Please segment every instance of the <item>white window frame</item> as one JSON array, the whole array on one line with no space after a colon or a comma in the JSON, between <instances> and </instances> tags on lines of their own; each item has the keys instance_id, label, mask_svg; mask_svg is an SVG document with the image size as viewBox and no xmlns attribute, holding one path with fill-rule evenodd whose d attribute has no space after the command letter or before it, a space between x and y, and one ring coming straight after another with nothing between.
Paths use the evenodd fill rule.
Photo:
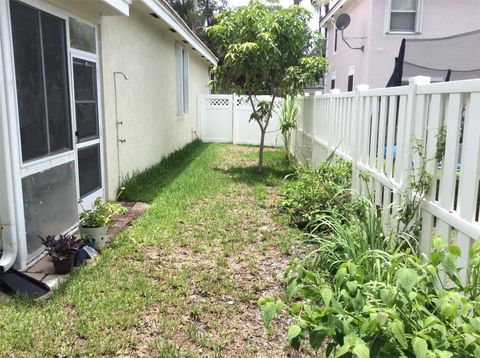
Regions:
<instances>
[{"instance_id":1,"label":"white window frame","mask_svg":"<svg viewBox=\"0 0 480 358\"><path fill-rule=\"evenodd\" d=\"M387 0L387 7L385 15L385 33L391 35L411 35L420 34L422 29L423 0L417 0L417 8L415 12L416 13L415 20L415 27L414 31L399 31L391 30L391 24L392 4L392 0ZM408 11L403 11L406 12Z\"/></svg>"},{"instance_id":2,"label":"white window frame","mask_svg":"<svg viewBox=\"0 0 480 358\"><path fill-rule=\"evenodd\" d=\"M176 42L176 102L177 116L182 116L189 113L189 73L189 53L188 49Z\"/></svg>"}]
</instances>

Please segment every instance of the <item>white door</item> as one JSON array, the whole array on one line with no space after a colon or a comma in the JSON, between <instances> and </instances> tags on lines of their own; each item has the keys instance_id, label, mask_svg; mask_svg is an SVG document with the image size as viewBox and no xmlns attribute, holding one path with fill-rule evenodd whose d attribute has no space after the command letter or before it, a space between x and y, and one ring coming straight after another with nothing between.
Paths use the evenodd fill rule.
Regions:
<instances>
[{"instance_id":1,"label":"white door","mask_svg":"<svg viewBox=\"0 0 480 358\"><path fill-rule=\"evenodd\" d=\"M99 113L97 62L89 58L81 57L74 54L72 59L73 75L74 101L75 125L75 131L77 163L77 177L78 193L81 203L79 210L90 208L96 198L104 196L103 184L101 136L101 128L99 118Z\"/></svg>"}]
</instances>

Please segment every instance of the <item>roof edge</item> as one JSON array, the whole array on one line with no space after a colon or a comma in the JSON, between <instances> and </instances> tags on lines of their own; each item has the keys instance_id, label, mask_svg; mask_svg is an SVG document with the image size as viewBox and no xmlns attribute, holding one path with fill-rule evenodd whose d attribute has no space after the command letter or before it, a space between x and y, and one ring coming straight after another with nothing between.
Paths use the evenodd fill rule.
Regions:
<instances>
[{"instance_id":1,"label":"roof edge","mask_svg":"<svg viewBox=\"0 0 480 358\"><path fill-rule=\"evenodd\" d=\"M327 21L329 21L342 6L350 0L339 0L329 11L320 21L319 25L320 27L324 27L326 25Z\"/></svg>"},{"instance_id":2,"label":"roof edge","mask_svg":"<svg viewBox=\"0 0 480 358\"><path fill-rule=\"evenodd\" d=\"M217 65L218 59L203 41L194 33L174 10L167 4L163 1L159 0L141 0L148 8L163 20L184 39L189 42L191 46L207 59L212 65Z\"/></svg>"}]
</instances>

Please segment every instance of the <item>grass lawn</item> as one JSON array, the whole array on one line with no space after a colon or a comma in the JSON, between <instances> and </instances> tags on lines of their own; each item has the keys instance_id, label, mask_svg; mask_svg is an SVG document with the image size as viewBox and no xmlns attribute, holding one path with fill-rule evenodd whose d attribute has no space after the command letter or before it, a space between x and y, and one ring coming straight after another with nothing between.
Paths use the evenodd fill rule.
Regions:
<instances>
[{"instance_id":1,"label":"grass lawn","mask_svg":"<svg viewBox=\"0 0 480 358\"><path fill-rule=\"evenodd\" d=\"M278 324L267 331L263 327L256 304L259 296L281 292L283 271L290 261L289 251L298 232L284 225L276 210L282 178L292 170L284 161L282 150L266 149L266 169L261 175L256 172L257 149L253 147L201 143L196 141L127 183L123 196L126 200L151 202L151 208L128 229L115 238L96 264L80 268L48 300L31 302L19 299L0 305L0 356L30 357L39 356L124 356L193 357L202 356L248 357L252 356L279 357L288 354L284 325Z\"/></svg>"}]
</instances>

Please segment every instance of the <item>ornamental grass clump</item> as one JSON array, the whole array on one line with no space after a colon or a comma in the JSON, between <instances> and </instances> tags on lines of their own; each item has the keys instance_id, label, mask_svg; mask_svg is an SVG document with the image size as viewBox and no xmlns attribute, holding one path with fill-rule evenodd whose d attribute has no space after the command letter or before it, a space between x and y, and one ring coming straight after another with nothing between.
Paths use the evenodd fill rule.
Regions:
<instances>
[{"instance_id":1,"label":"ornamental grass clump","mask_svg":"<svg viewBox=\"0 0 480 358\"><path fill-rule=\"evenodd\" d=\"M351 211L352 215L347 218L337 215L324 216L310 224L311 231L305 235L306 240L316 248L305 258L312 264L312 269L323 270L327 271L334 275L341 264L350 261L361 264L367 275L376 275L378 267L382 272L382 265L388 265L394 255L405 255L416 252L416 239L407 233L384 233L382 222L382 218L377 209L369 200L360 198L356 200L355 210ZM318 227L327 228L320 231Z\"/></svg>"}]
</instances>

